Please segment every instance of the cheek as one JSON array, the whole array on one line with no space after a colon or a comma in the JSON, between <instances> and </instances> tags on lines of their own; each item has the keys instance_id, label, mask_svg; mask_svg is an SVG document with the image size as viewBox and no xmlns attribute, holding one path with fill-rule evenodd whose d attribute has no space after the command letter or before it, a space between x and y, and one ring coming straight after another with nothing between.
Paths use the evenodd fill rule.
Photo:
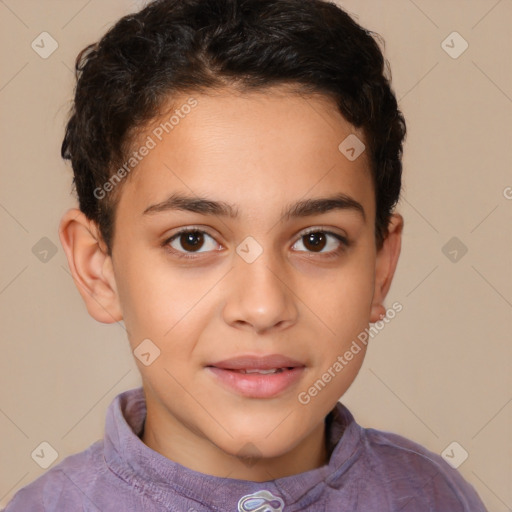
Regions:
<instances>
[{"instance_id":1,"label":"cheek","mask_svg":"<svg viewBox=\"0 0 512 512\"><path fill-rule=\"evenodd\" d=\"M319 311L319 315L337 336L338 339L366 327L369 320L374 289L374 258L361 252L360 256L353 255L350 260L337 271L332 272L323 282L309 288L316 290L309 295L315 306L315 311Z\"/></svg>"},{"instance_id":2,"label":"cheek","mask_svg":"<svg viewBox=\"0 0 512 512\"><path fill-rule=\"evenodd\" d=\"M145 259L139 258L133 251L130 255L124 254L117 261L116 281L124 320L132 344L136 344L146 337L151 339L160 337L173 326L173 304L171 303L172 295L169 291L169 287L162 273L162 269L157 265L147 262L142 263Z\"/></svg>"},{"instance_id":3,"label":"cheek","mask_svg":"<svg viewBox=\"0 0 512 512\"><path fill-rule=\"evenodd\" d=\"M149 338L161 349L162 353L185 354L190 351L190 341L202 327L202 321L205 317L205 309L210 302L204 298L212 284L205 276L193 275L178 269L171 270L162 258L157 257L152 259L146 254L145 263L134 254L119 261L120 268L118 290L125 324L132 348L136 346L144 339Z\"/></svg>"}]
</instances>

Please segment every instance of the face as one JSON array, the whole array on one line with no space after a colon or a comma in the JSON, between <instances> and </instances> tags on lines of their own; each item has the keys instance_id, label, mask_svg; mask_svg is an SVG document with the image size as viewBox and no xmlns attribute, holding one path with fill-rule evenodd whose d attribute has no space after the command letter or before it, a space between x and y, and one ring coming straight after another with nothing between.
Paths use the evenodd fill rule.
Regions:
<instances>
[{"instance_id":1,"label":"face","mask_svg":"<svg viewBox=\"0 0 512 512\"><path fill-rule=\"evenodd\" d=\"M154 143L124 184L117 211L111 264L115 281L115 292L133 351L142 346L150 353L148 366L136 359L143 380L148 410L143 441L171 458L203 472L255 480L276 477L295 452L320 453L324 419L355 378L364 358L365 346L338 371L332 369L370 322L376 299L376 274L379 258L375 243L375 207L374 192L366 153L351 161L337 147L351 133L363 141L364 136L348 124L326 97L305 97L274 88L264 92L239 95L229 91L206 95L191 95L198 103L167 133L158 128L171 114L154 121L141 136L137 148L151 139ZM258 457L267 463L263 477L260 468L237 465L237 456ZM174 100L174 109L187 103L189 95ZM320 378L324 384L315 392L308 392ZM243 369L252 368L254 373L244 374Z\"/></svg>"}]
</instances>

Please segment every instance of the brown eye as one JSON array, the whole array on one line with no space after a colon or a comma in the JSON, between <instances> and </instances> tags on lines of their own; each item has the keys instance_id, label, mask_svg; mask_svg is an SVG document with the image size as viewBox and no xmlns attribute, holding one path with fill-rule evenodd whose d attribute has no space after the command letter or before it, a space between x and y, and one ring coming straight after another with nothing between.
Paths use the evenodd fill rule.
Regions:
<instances>
[{"instance_id":1,"label":"brown eye","mask_svg":"<svg viewBox=\"0 0 512 512\"><path fill-rule=\"evenodd\" d=\"M204 237L202 233L203 232L195 231L193 232L187 232L180 234L179 238L178 238L182 248L188 251L195 251L201 248L204 242Z\"/></svg>"},{"instance_id":2,"label":"brown eye","mask_svg":"<svg viewBox=\"0 0 512 512\"><path fill-rule=\"evenodd\" d=\"M195 229L183 229L164 242L164 245L168 246L170 250L180 256L183 255L208 252L217 248L218 246L213 238L207 233L201 230ZM208 241L210 241L210 247L208 247Z\"/></svg>"},{"instance_id":3,"label":"brown eye","mask_svg":"<svg viewBox=\"0 0 512 512\"><path fill-rule=\"evenodd\" d=\"M326 246L327 242L327 238L323 232L317 232L311 233L303 236L305 242L304 244L307 249L315 252L320 251Z\"/></svg>"},{"instance_id":4,"label":"brown eye","mask_svg":"<svg viewBox=\"0 0 512 512\"><path fill-rule=\"evenodd\" d=\"M301 252L317 253L323 256L334 256L342 251L349 246L348 241L342 236L332 232L318 229L304 234L300 237L296 244L300 243L304 246L305 250L298 250Z\"/></svg>"}]
</instances>

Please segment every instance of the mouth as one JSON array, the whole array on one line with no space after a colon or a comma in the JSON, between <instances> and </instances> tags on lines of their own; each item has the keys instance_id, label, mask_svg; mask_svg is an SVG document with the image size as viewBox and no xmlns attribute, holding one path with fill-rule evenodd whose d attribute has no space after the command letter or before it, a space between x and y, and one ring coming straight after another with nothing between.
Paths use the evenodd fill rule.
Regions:
<instances>
[{"instance_id":1,"label":"mouth","mask_svg":"<svg viewBox=\"0 0 512 512\"><path fill-rule=\"evenodd\" d=\"M274 371L290 369L298 367L303 367L306 365L301 361L297 360L281 354L257 355L245 354L208 364L207 366L230 370L239 371L241 370L250 372L255 371Z\"/></svg>"},{"instance_id":2,"label":"mouth","mask_svg":"<svg viewBox=\"0 0 512 512\"><path fill-rule=\"evenodd\" d=\"M231 371L244 374L261 374L265 375L270 374L281 373L284 371L288 370L292 370L296 367L287 367L285 368L260 369L235 369L223 368L224 370Z\"/></svg>"},{"instance_id":3,"label":"mouth","mask_svg":"<svg viewBox=\"0 0 512 512\"><path fill-rule=\"evenodd\" d=\"M251 398L271 398L277 396L297 383L303 375L306 368L305 364L297 360L278 354L261 356L244 355L210 364L206 367L219 383L232 392Z\"/></svg>"}]
</instances>

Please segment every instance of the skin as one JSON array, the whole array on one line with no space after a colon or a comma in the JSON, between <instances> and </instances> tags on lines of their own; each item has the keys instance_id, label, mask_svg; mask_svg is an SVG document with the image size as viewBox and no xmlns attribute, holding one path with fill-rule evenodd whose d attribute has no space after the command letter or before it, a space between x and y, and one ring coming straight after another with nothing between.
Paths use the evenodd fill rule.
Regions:
<instances>
[{"instance_id":1,"label":"skin","mask_svg":"<svg viewBox=\"0 0 512 512\"><path fill-rule=\"evenodd\" d=\"M364 359L365 347L306 406L298 401L298 393L305 391L348 349L356 336L385 313L384 301L392 281L400 251L403 217L395 212L390 219L389 233L380 251L375 244L375 198L366 152L354 161L349 161L337 148L351 132L364 141L364 136L342 117L327 97L294 94L282 86L244 95L229 89L207 94L193 94L199 103L139 164L123 184L116 217L112 257L108 255L96 225L75 208L61 218L60 237L74 279L90 313L98 321L108 323L124 320L132 351L147 337L160 349L160 356L148 367L136 359L142 378L148 408L142 442L177 463L206 474L261 482L311 470L327 463L324 418L355 379ZM220 384L204 365L248 352L254 355L283 354L303 362L307 366L299 382L274 398L243 397ZM231 203L238 209L239 219L175 210L143 215L144 210L177 192ZM353 209L335 210L302 218L281 218L282 207L300 200L331 196L335 193L344 193L363 205L366 219ZM235 250L248 235L254 238L264 251L253 263L247 263ZM165 246L164 242L185 226L206 231L195 252L182 236ZM303 233L311 227L325 234L315 247ZM142 142L161 121L170 118L168 114L150 124L140 138ZM347 237L350 244L347 248L325 230ZM195 259L178 258L168 247L178 252L196 255ZM174 99L174 107L184 104L189 96ZM257 458L249 464L243 456Z\"/></svg>"}]
</instances>

